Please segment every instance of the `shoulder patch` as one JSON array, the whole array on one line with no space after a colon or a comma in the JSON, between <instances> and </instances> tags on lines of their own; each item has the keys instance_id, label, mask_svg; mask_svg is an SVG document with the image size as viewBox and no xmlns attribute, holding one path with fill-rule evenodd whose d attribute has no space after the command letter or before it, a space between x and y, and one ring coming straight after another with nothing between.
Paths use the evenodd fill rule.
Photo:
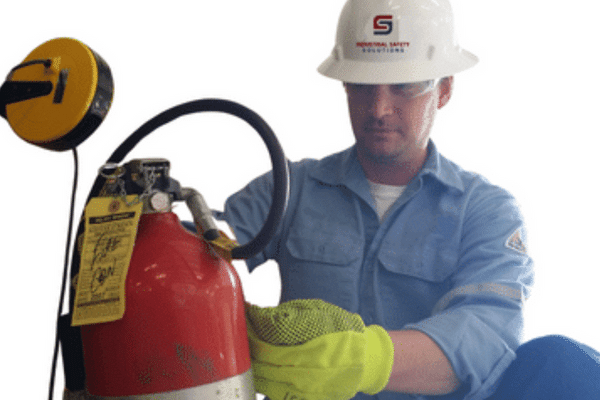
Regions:
<instances>
[{"instance_id":1,"label":"shoulder patch","mask_svg":"<svg viewBox=\"0 0 600 400\"><path fill-rule=\"evenodd\" d=\"M508 248L516 251L523 254L527 254L527 250L521 236L521 230L517 229L508 239L505 245Z\"/></svg>"}]
</instances>

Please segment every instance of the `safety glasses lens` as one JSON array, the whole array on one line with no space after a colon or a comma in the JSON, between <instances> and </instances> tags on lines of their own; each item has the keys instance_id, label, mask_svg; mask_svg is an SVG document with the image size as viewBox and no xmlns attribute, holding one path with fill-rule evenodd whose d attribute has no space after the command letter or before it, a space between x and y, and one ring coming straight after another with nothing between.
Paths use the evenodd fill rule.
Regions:
<instances>
[{"instance_id":1,"label":"safety glasses lens","mask_svg":"<svg viewBox=\"0 0 600 400\"><path fill-rule=\"evenodd\" d=\"M423 95L431 91L436 87L440 80L437 79L418 82L405 83L390 85L390 88L393 94L409 99ZM362 93L366 94L370 93L375 89L377 85L365 84L347 84L347 86L358 93Z\"/></svg>"},{"instance_id":2,"label":"safety glasses lens","mask_svg":"<svg viewBox=\"0 0 600 400\"><path fill-rule=\"evenodd\" d=\"M425 81L411 83L407 83L395 85L394 90L399 94L407 98L412 98L420 96L425 94L431 91L436 87L438 80L429 80Z\"/></svg>"}]
</instances>

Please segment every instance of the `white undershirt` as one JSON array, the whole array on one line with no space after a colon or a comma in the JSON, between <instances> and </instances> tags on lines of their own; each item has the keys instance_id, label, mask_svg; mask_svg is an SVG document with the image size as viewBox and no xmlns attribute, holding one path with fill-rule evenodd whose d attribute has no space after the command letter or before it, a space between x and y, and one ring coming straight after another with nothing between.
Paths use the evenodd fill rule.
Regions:
<instances>
[{"instance_id":1,"label":"white undershirt","mask_svg":"<svg viewBox=\"0 0 600 400\"><path fill-rule=\"evenodd\" d=\"M385 217L387 212L396 200L401 196L403 192L406 188L406 186L397 186L380 184L369 181L372 196L375 201L376 209L381 222Z\"/></svg>"}]
</instances>

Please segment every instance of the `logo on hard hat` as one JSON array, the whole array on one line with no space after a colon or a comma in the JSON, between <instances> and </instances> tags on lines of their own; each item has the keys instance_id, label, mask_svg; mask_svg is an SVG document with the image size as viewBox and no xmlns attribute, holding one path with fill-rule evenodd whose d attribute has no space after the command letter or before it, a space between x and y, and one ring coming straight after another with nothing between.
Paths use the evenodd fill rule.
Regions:
<instances>
[{"instance_id":1,"label":"logo on hard hat","mask_svg":"<svg viewBox=\"0 0 600 400\"><path fill-rule=\"evenodd\" d=\"M375 35L387 35L391 33L393 29L393 15L378 15L374 17L373 24L373 31Z\"/></svg>"}]
</instances>

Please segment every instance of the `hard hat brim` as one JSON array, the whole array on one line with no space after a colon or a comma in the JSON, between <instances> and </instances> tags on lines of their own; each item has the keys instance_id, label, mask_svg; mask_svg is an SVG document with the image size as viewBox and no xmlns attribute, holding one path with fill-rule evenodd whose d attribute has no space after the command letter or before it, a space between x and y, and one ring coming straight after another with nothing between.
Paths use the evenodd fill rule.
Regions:
<instances>
[{"instance_id":1,"label":"hard hat brim","mask_svg":"<svg viewBox=\"0 0 600 400\"><path fill-rule=\"evenodd\" d=\"M478 62L478 58L473 53L458 47L453 57L439 59L435 62L427 61L412 61L375 63L367 61L357 61L345 59L339 60L333 52L318 68L318 72L325 76L345 82L352 83L375 84L390 84L416 82L451 76L474 66Z\"/></svg>"}]
</instances>

